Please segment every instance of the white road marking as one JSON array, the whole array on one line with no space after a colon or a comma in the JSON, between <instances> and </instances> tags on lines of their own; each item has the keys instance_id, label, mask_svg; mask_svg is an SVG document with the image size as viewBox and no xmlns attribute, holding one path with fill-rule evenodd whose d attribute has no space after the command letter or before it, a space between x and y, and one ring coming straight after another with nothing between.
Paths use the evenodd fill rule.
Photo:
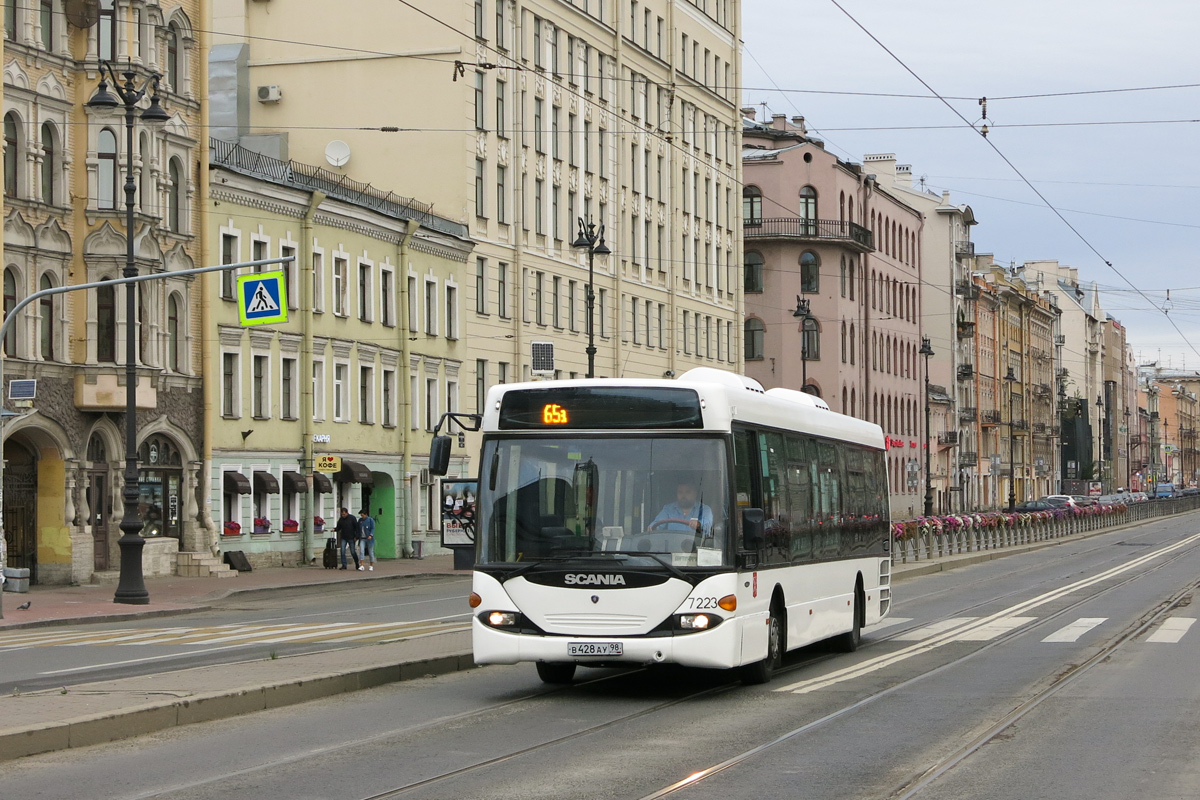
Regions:
<instances>
[{"instance_id":1,"label":"white road marking","mask_svg":"<svg viewBox=\"0 0 1200 800\"><path fill-rule=\"evenodd\" d=\"M962 617L948 619L893 636L893 641L924 641L932 637L976 620L978 617Z\"/></svg>"},{"instance_id":2,"label":"white road marking","mask_svg":"<svg viewBox=\"0 0 1200 800\"><path fill-rule=\"evenodd\" d=\"M862 634L873 633L891 627L906 623L911 622L913 618L895 617L888 617L880 622L870 625L862 629Z\"/></svg>"},{"instance_id":3,"label":"white road marking","mask_svg":"<svg viewBox=\"0 0 1200 800\"><path fill-rule=\"evenodd\" d=\"M1107 618L1081 618L1040 640L1044 643L1074 643L1083 635L1107 620Z\"/></svg>"},{"instance_id":4,"label":"white road marking","mask_svg":"<svg viewBox=\"0 0 1200 800\"><path fill-rule=\"evenodd\" d=\"M969 623L897 651L881 655L818 677L800 681L780 687L774 691L802 694L820 690L854 678L870 674L893 664L930 651L944 644L961 639L963 635L1003 619L1030 611L1081 590L1123 574L1199 541L1200 534L1195 534L1173 544L1133 559L1126 563L1027 600L975 622Z\"/></svg>"},{"instance_id":5,"label":"white road marking","mask_svg":"<svg viewBox=\"0 0 1200 800\"><path fill-rule=\"evenodd\" d=\"M1176 617L1168 617L1159 627L1156 631L1147 638L1147 642L1156 643L1178 643L1196 621L1194 618Z\"/></svg>"},{"instance_id":6,"label":"white road marking","mask_svg":"<svg viewBox=\"0 0 1200 800\"><path fill-rule=\"evenodd\" d=\"M956 637L955 641L990 641L1004 634L1037 620L1037 617L1024 616L1020 617L1015 616L1000 619L979 627L970 630Z\"/></svg>"}]
</instances>

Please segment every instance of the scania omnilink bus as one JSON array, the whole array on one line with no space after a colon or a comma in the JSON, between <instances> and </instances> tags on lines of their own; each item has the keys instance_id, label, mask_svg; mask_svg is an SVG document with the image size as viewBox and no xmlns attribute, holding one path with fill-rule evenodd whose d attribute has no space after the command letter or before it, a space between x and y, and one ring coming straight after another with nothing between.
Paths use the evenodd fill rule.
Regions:
<instances>
[{"instance_id":1,"label":"scania omnilink bus","mask_svg":"<svg viewBox=\"0 0 1200 800\"><path fill-rule=\"evenodd\" d=\"M476 553L471 601L474 656L477 664L535 662L542 681L570 682L577 666L669 663L708 668L742 667L746 682L766 682L786 651L833 636L845 651L858 647L861 628L887 616L891 602L887 478L881 427L831 411L819 398L786 389L763 390L756 381L718 370L699 367L674 380L570 380L500 385L490 389L483 412Z\"/></svg>"}]
</instances>

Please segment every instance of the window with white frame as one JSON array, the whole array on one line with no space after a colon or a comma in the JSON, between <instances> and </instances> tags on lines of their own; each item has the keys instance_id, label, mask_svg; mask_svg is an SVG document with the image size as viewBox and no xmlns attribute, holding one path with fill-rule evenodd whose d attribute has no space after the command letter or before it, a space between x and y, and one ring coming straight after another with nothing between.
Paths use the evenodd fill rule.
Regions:
<instances>
[{"instance_id":1,"label":"window with white frame","mask_svg":"<svg viewBox=\"0 0 1200 800\"><path fill-rule=\"evenodd\" d=\"M374 405L374 367L360 364L359 373L359 422L366 424L374 424L375 420Z\"/></svg>"},{"instance_id":2,"label":"window with white frame","mask_svg":"<svg viewBox=\"0 0 1200 800\"><path fill-rule=\"evenodd\" d=\"M324 361L316 358L313 362L312 384L313 398L313 415L314 421L322 421L326 418L325 393L325 378Z\"/></svg>"},{"instance_id":3,"label":"window with white frame","mask_svg":"<svg viewBox=\"0 0 1200 800\"><path fill-rule=\"evenodd\" d=\"M325 305L324 294L323 253L317 252L312 253L312 293L313 311L316 313L323 313Z\"/></svg>"},{"instance_id":4,"label":"window with white frame","mask_svg":"<svg viewBox=\"0 0 1200 800\"><path fill-rule=\"evenodd\" d=\"M269 367L269 355L254 354L252 358L252 414L255 419L267 419L270 415L270 405L271 401L269 389L270 382Z\"/></svg>"},{"instance_id":5,"label":"window with white frame","mask_svg":"<svg viewBox=\"0 0 1200 800\"><path fill-rule=\"evenodd\" d=\"M281 418L291 420L296 419L298 415L296 408L297 399L296 382L298 363L297 358L281 357L280 412Z\"/></svg>"},{"instance_id":6,"label":"window with white frame","mask_svg":"<svg viewBox=\"0 0 1200 800\"><path fill-rule=\"evenodd\" d=\"M417 277L409 275L407 279L408 329L410 333L416 333L419 328L419 300L417 294Z\"/></svg>"},{"instance_id":7,"label":"window with white frame","mask_svg":"<svg viewBox=\"0 0 1200 800\"><path fill-rule=\"evenodd\" d=\"M333 313L338 316L347 316L346 304L347 272L348 265L346 259L335 256L333 270L333 296L334 306Z\"/></svg>"},{"instance_id":8,"label":"window with white frame","mask_svg":"<svg viewBox=\"0 0 1200 800\"><path fill-rule=\"evenodd\" d=\"M487 261L483 258L476 258L476 265L475 286L476 292L476 313L482 315L487 315L488 311L487 284Z\"/></svg>"},{"instance_id":9,"label":"window with white frame","mask_svg":"<svg viewBox=\"0 0 1200 800\"><path fill-rule=\"evenodd\" d=\"M412 430L418 430L420 423L420 411L419 376L411 373L410 378L409 396L410 404L410 426Z\"/></svg>"},{"instance_id":10,"label":"window with white frame","mask_svg":"<svg viewBox=\"0 0 1200 800\"><path fill-rule=\"evenodd\" d=\"M284 258L292 258L294 261L282 263L281 268L284 274L284 290L288 308L294 310L299 309L298 284L296 280L297 270L295 259L296 251L295 247L285 245L281 247L280 256Z\"/></svg>"},{"instance_id":11,"label":"window with white frame","mask_svg":"<svg viewBox=\"0 0 1200 800\"><path fill-rule=\"evenodd\" d=\"M381 321L386 326L395 327L394 273L391 269L382 269L380 275L380 289Z\"/></svg>"},{"instance_id":12,"label":"window with white frame","mask_svg":"<svg viewBox=\"0 0 1200 800\"><path fill-rule=\"evenodd\" d=\"M228 418L235 418L240 417L240 386L239 353L235 352L224 352L222 356L222 416Z\"/></svg>"},{"instance_id":13,"label":"window with white frame","mask_svg":"<svg viewBox=\"0 0 1200 800\"><path fill-rule=\"evenodd\" d=\"M454 286L447 284L445 291L445 309L446 313L445 326L445 336L447 339L454 340L458 338L457 320L457 290Z\"/></svg>"},{"instance_id":14,"label":"window with white frame","mask_svg":"<svg viewBox=\"0 0 1200 800\"><path fill-rule=\"evenodd\" d=\"M475 413L482 413L486 402L488 364L487 360L476 359L476 398Z\"/></svg>"},{"instance_id":15,"label":"window with white frame","mask_svg":"<svg viewBox=\"0 0 1200 800\"><path fill-rule=\"evenodd\" d=\"M432 336L436 336L438 332L437 307L437 285L435 280L426 280L424 286L425 333Z\"/></svg>"},{"instance_id":16,"label":"window with white frame","mask_svg":"<svg viewBox=\"0 0 1200 800\"><path fill-rule=\"evenodd\" d=\"M349 404L349 365L345 363L334 363L334 381L333 385L334 397L334 404L333 417L336 422L348 422Z\"/></svg>"},{"instance_id":17,"label":"window with white frame","mask_svg":"<svg viewBox=\"0 0 1200 800\"><path fill-rule=\"evenodd\" d=\"M368 322L373 321L372 306L373 302L372 289L372 264L360 262L358 266L358 316L361 321Z\"/></svg>"},{"instance_id":18,"label":"window with white frame","mask_svg":"<svg viewBox=\"0 0 1200 800\"><path fill-rule=\"evenodd\" d=\"M432 432L436 425L439 417L438 382L436 378L432 377L427 377L425 391L425 405L426 409L425 424L425 430Z\"/></svg>"},{"instance_id":19,"label":"window with white frame","mask_svg":"<svg viewBox=\"0 0 1200 800\"><path fill-rule=\"evenodd\" d=\"M382 393L381 401L382 423L384 427L389 428L395 427L396 422L395 401L395 386L396 374L395 370L388 370L383 370L381 387Z\"/></svg>"}]
</instances>

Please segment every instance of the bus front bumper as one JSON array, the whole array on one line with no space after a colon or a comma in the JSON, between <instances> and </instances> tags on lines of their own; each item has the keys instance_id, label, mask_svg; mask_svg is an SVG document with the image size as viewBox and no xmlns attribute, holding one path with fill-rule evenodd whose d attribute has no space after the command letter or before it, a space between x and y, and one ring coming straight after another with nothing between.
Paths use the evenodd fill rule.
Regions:
<instances>
[{"instance_id":1,"label":"bus front bumper","mask_svg":"<svg viewBox=\"0 0 1200 800\"><path fill-rule=\"evenodd\" d=\"M476 618L472 623L474 659L476 664L514 664L520 662L576 663L584 666L626 664L630 666L663 663L705 668L731 668L741 664L742 618L734 617L710 630L671 636L642 637L638 636L584 636L574 637L567 635L546 636L506 632L489 627ZM621 643L623 653L619 656L583 657L568 654L568 643Z\"/></svg>"}]
</instances>

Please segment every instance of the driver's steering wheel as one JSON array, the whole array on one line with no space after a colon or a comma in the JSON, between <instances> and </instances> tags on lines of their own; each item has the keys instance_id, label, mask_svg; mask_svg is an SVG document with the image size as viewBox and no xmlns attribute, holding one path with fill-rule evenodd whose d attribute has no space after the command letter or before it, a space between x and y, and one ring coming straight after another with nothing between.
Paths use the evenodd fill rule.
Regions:
<instances>
[{"instance_id":1,"label":"driver's steering wheel","mask_svg":"<svg viewBox=\"0 0 1200 800\"><path fill-rule=\"evenodd\" d=\"M689 530L696 530L691 527L693 520L678 518L665 518L653 522L649 525L648 530L654 530L661 526L668 524L677 523L687 525Z\"/></svg>"}]
</instances>

